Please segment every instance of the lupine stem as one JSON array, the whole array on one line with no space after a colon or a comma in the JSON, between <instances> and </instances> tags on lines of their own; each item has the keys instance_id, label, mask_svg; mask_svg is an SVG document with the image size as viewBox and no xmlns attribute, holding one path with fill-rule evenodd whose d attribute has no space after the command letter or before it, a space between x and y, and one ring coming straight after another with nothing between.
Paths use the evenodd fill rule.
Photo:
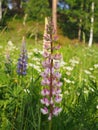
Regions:
<instances>
[{"instance_id":1,"label":"lupine stem","mask_svg":"<svg viewBox=\"0 0 98 130\"><path fill-rule=\"evenodd\" d=\"M49 59L51 60L50 73L50 102L52 98L52 88L53 90L52 81L53 77L52 73L53 63L53 59ZM52 39L52 35L50 35L51 41L51 56L53 52L53 44ZM53 106L54 105L50 104L50 111L52 117Z\"/></svg>"},{"instance_id":2,"label":"lupine stem","mask_svg":"<svg viewBox=\"0 0 98 130\"><path fill-rule=\"evenodd\" d=\"M50 120L49 123L49 130L52 130L52 120Z\"/></svg>"}]
</instances>

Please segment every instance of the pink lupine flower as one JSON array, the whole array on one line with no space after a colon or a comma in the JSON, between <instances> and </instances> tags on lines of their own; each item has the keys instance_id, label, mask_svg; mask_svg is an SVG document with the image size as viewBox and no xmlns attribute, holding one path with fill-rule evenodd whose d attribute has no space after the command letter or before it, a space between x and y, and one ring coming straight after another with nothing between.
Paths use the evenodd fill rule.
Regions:
<instances>
[{"instance_id":1,"label":"pink lupine flower","mask_svg":"<svg viewBox=\"0 0 98 130\"><path fill-rule=\"evenodd\" d=\"M54 79L52 82L52 85L56 87L58 82L56 82L58 81Z\"/></svg>"},{"instance_id":2,"label":"pink lupine flower","mask_svg":"<svg viewBox=\"0 0 98 130\"><path fill-rule=\"evenodd\" d=\"M58 39L58 36L54 36L53 39L55 41L59 40Z\"/></svg>"},{"instance_id":3,"label":"pink lupine flower","mask_svg":"<svg viewBox=\"0 0 98 130\"><path fill-rule=\"evenodd\" d=\"M55 69L59 69L60 67L60 63L56 62L55 61L54 67Z\"/></svg>"},{"instance_id":4,"label":"pink lupine flower","mask_svg":"<svg viewBox=\"0 0 98 130\"><path fill-rule=\"evenodd\" d=\"M49 85L50 83L50 81L46 78L44 78L41 83L43 86Z\"/></svg>"},{"instance_id":5,"label":"pink lupine flower","mask_svg":"<svg viewBox=\"0 0 98 130\"><path fill-rule=\"evenodd\" d=\"M57 87L61 87L62 86L62 82L58 82L57 85Z\"/></svg>"},{"instance_id":6,"label":"pink lupine flower","mask_svg":"<svg viewBox=\"0 0 98 130\"><path fill-rule=\"evenodd\" d=\"M44 78L48 77L46 76L48 75L44 72L43 71L40 75Z\"/></svg>"},{"instance_id":7,"label":"pink lupine flower","mask_svg":"<svg viewBox=\"0 0 98 130\"><path fill-rule=\"evenodd\" d=\"M50 74L50 68L47 68L43 71L48 75ZM52 70L52 75L54 72L54 68L52 68L51 72Z\"/></svg>"},{"instance_id":8,"label":"pink lupine flower","mask_svg":"<svg viewBox=\"0 0 98 130\"><path fill-rule=\"evenodd\" d=\"M60 96L56 96L55 99L56 103L60 103L62 100L62 98Z\"/></svg>"},{"instance_id":9,"label":"pink lupine flower","mask_svg":"<svg viewBox=\"0 0 98 130\"><path fill-rule=\"evenodd\" d=\"M49 67L50 69L50 60L48 59L44 61L43 60L42 65L44 68Z\"/></svg>"},{"instance_id":10,"label":"pink lupine flower","mask_svg":"<svg viewBox=\"0 0 98 130\"><path fill-rule=\"evenodd\" d=\"M54 114L54 116L56 116L60 113L62 109L55 106L62 101L62 99L60 95L61 93L61 89L62 83L60 82L61 74L59 73L60 63L59 64L58 60L61 60L62 57L61 54L59 54L55 52L55 55L54 53L54 49L55 51L59 49L60 49L60 45L54 46L53 42L57 40L57 36L53 36L54 33L55 35L55 31L53 27L53 24L50 19L47 24L46 27L44 38L44 45L43 43L44 53L43 52L44 62L43 60L42 65L44 69L44 70L41 74L42 78L42 82L41 83L43 86L43 91L42 89L41 93L43 97L40 101L41 101L42 105L46 106L43 108L41 108L41 112L44 114L48 114L48 120L51 120Z\"/></svg>"},{"instance_id":11,"label":"pink lupine flower","mask_svg":"<svg viewBox=\"0 0 98 130\"><path fill-rule=\"evenodd\" d=\"M59 88L57 88L56 93L56 94L60 94L61 93L61 89Z\"/></svg>"},{"instance_id":12,"label":"pink lupine flower","mask_svg":"<svg viewBox=\"0 0 98 130\"><path fill-rule=\"evenodd\" d=\"M50 43L49 45L50 41L49 43L47 42L48 43L44 45L45 50L46 49L50 49Z\"/></svg>"},{"instance_id":13,"label":"pink lupine flower","mask_svg":"<svg viewBox=\"0 0 98 130\"><path fill-rule=\"evenodd\" d=\"M61 74L59 72L55 72L54 76L58 79L62 78L61 77Z\"/></svg>"},{"instance_id":14,"label":"pink lupine flower","mask_svg":"<svg viewBox=\"0 0 98 130\"><path fill-rule=\"evenodd\" d=\"M55 50L59 50L61 47L62 46L58 45L54 47Z\"/></svg>"},{"instance_id":15,"label":"pink lupine flower","mask_svg":"<svg viewBox=\"0 0 98 130\"><path fill-rule=\"evenodd\" d=\"M40 109L42 110L41 111L44 115L48 113L48 109L45 107Z\"/></svg>"},{"instance_id":16,"label":"pink lupine flower","mask_svg":"<svg viewBox=\"0 0 98 130\"><path fill-rule=\"evenodd\" d=\"M49 93L49 90L45 89L44 88L41 92L42 95L45 96L49 95L50 91Z\"/></svg>"},{"instance_id":17,"label":"pink lupine flower","mask_svg":"<svg viewBox=\"0 0 98 130\"><path fill-rule=\"evenodd\" d=\"M49 34L45 34L44 37L45 40L47 41L51 41L51 38Z\"/></svg>"},{"instance_id":18,"label":"pink lupine flower","mask_svg":"<svg viewBox=\"0 0 98 130\"><path fill-rule=\"evenodd\" d=\"M45 106L49 106L49 100L47 98L43 98L42 100L41 98L41 103L47 105Z\"/></svg>"},{"instance_id":19,"label":"pink lupine flower","mask_svg":"<svg viewBox=\"0 0 98 130\"><path fill-rule=\"evenodd\" d=\"M52 104L53 106L54 102L52 98L51 96L50 103L51 104Z\"/></svg>"},{"instance_id":20,"label":"pink lupine flower","mask_svg":"<svg viewBox=\"0 0 98 130\"><path fill-rule=\"evenodd\" d=\"M52 89L52 95L56 95L56 93L55 89Z\"/></svg>"},{"instance_id":21,"label":"pink lupine flower","mask_svg":"<svg viewBox=\"0 0 98 130\"><path fill-rule=\"evenodd\" d=\"M49 57L49 53L45 51L43 54L44 59L45 58Z\"/></svg>"},{"instance_id":22,"label":"pink lupine flower","mask_svg":"<svg viewBox=\"0 0 98 130\"><path fill-rule=\"evenodd\" d=\"M61 60L62 57L61 54L55 54L54 57L55 60Z\"/></svg>"},{"instance_id":23,"label":"pink lupine flower","mask_svg":"<svg viewBox=\"0 0 98 130\"><path fill-rule=\"evenodd\" d=\"M62 110L62 108L60 108L56 107L55 109L54 107L53 114L53 115L57 116Z\"/></svg>"},{"instance_id":24,"label":"pink lupine flower","mask_svg":"<svg viewBox=\"0 0 98 130\"><path fill-rule=\"evenodd\" d=\"M52 118L52 114L50 112L48 119L49 120L53 119Z\"/></svg>"},{"instance_id":25,"label":"pink lupine flower","mask_svg":"<svg viewBox=\"0 0 98 130\"><path fill-rule=\"evenodd\" d=\"M48 68L47 67L44 71L47 75L50 74L50 69Z\"/></svg>"}]
</instances>

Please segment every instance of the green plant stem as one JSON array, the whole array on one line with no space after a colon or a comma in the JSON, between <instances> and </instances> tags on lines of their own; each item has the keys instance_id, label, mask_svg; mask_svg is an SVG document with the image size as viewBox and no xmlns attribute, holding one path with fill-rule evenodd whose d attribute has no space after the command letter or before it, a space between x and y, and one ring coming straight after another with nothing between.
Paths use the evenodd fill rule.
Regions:
<instances>
[{"instance_id":1,"label":"green plant stem","mask_svg":"<svg viewBox=\"0 0 98 130\"><path fill-rule=\"evenodd\" d=\"M52 127L52 120L50 120L49 123L49 130L53 130L51 129Z\"/></svg>"}]
</instances>

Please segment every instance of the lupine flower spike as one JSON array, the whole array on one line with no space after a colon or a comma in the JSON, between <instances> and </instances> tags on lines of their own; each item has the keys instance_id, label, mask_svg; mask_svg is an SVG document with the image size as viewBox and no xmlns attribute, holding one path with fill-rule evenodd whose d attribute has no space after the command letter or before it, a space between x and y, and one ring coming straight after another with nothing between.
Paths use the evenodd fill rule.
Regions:
<instances>
[{"instance_id":1,"label":"lupine flower spike","mask_svg":"<svg viewBox=\"0 0 98 130\"><path fill-rule=\"evenodd\" d=\"M17 72L19 75L26 75L27 65L27 56L26 45L24 37L23 38L22 42L21 53L19 59L18 59Z\"/></svg>"},{"instance_id":2,"label":"lupine flower spike","mask_svg":"<svg viewBox=\"0 0 98 130\"><path fill-rule=\"evenodd\" d=\"M41 74L42 78L42 82L41 83L43 87L43 91L42 89L41 94L43 98L41 100L42 105L43 103L43 108L41 108L41 112L45 115L46 114L48 114L48 119L51 120L53 116L57 116L61 111L63 109L59 107L59 103L62 101L62 97L60 96L61 94L61 90L62 82L60 82L61 74L60 75L59 70L60 66L59 61L62 57L61 58L61 54L57 53L54 53L56 52L54 51L59 49L59 46L54 46L53 42L56 40L55 35L54 37L55 32L53 24L51 19L48 19L48 21L46 27L46 32L48 32L44 34L44 50L43 54L44 60L42 63L42 65L44 69L44 70Z\"/></svg>"}]
</instances>

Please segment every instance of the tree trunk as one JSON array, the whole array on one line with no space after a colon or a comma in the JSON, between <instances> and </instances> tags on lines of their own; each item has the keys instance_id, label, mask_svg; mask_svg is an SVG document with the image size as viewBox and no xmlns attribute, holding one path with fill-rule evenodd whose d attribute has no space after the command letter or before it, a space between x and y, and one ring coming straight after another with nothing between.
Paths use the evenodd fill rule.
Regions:
<instances>
[{"instance_id":1,"label":"tree trunk","mask_svg":"<svg viewBox=\"0 0 98 130\"><path fill-rule=\"evenodd\" d=\"M53 9L52 8L52 0L48 0L49 4L49 8Z\"/></svg>"},{"instance_id":2,"label":"tree trunk","mask_svg":"<svg viewBox=\"0 0 98 130\"><path fill-rule=\"evenodd\" d=\"M52 7L52 16L54 27L56 35L57 33L57 4L58 0L53 0Z\"/></svg>"},{"instance_id":3,"label":"tree trunk","mask_svg":"<svg viewBox=\"0 0 98 130\"><path fill-rule=\"evenodd\" d=\"M82 41L82 23L83 21L81 17L80 17L79 21L79 25L78 36L78 40L79 42ZM83 8L84 4L83 1L81 2L80 11L83 12Z\"/></svg>"},{"instance_id":4,"label":"tree trunk","mask_svg":"<svg viewBox=\"0 0 98 130\"><path fill-rule=\"evenodd\" d=\"M78 35L78 39L79 43L81 40L81 36L82 32L81 28L82 28L81 22L82 24L82 19L80 17L79 23L80 21L79 26Z\"/></svg>"},{"instance_id":5,"label":"tree trunk","mask_svg":"<svg viewBox=\"0 0 98 130\"><path fill-rule=\"evenodd\" d=\"M0 0L0 22L2 19L2 0Z\"/></svg>"},{"instance_id":6,"label":"tree trunk","mask_svg":"<svg viewBox=\"0 0 98 130\"><path fill-rule=\"evenodd\" d=\"M91 47L93 42L93 32L94 20L94 2L92 2L91 9L92 13L91 20L91 24L90 33L89 42L88 46Z\"/></svg>"}]
</instances>

